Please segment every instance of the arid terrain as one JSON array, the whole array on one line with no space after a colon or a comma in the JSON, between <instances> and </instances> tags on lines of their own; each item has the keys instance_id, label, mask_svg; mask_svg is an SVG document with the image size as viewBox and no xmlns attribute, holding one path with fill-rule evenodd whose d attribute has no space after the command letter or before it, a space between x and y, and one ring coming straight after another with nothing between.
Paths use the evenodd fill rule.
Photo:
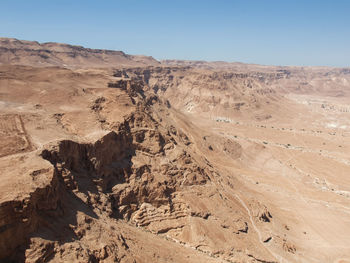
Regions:
<instances>
[{"instance_id":1,"label":"arid terrain","mask_svg":"<svg viewBox=\"0 0 350 263\"><path fill-rule=\"evenodd\" d=\"M120 51L97 50L63 44L34 42L0 38L0 262L289 262L350 262L350 69L321 67L279 67L237 63L171 60L157 61L151 57L128 55Z\"/></svg>"}]
</instances>

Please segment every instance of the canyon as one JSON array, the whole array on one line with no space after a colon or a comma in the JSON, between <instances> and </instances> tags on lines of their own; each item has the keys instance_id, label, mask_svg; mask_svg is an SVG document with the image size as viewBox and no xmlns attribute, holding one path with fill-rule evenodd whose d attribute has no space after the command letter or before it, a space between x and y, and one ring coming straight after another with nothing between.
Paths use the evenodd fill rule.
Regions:
<instances>
[{"instance_id":1,"label":"canyon","mask_svg":"<svg viewBox=\"0 0 350 263\"><path fill-rule=\"evenodd\" d=\"M238 63L171 60L158 61L152 57L128 55L121 51L99 50L57 43L42 43L0 37L0 262L332 262L343 263L350 262L350 117L350 68L272 66Z\"/></svg>"}]
</instances>

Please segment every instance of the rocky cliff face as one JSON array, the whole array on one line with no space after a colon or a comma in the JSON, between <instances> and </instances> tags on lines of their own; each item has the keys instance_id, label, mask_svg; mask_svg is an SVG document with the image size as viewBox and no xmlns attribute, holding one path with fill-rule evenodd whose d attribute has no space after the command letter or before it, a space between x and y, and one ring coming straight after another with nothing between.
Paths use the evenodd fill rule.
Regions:
<instances>
[{"instance_id":1,"label":"rocky cliff face","mask_svg":"<svg viewBox=\"0 0 350 263\"><path fill-rule=\"evenodd\" d=\"M27 197L21 200L10 201L1 203L0 212L1 212L0 253L0 258L6 258L14 256L19 246L25 243L30 233L36 231L40 225L47 220L48 217L63 216L63 213L60 206L60 189L57 175L55 173L52 169L45 169L41 170L37 170L32 176L37 176L40 174L46 174L51 179L50 183L43 187L39 187Z\"/></svg>"},{"instance_id":2,"label":"rocky cliff face","mask_svg":"<svg viewBox=\"0 0 350 263\"><path fill-rule=\"evenodd\" d=\"M178 131L173 127L169 129L160 126L158 122L148 113L137 111L126 118L124 122L113 131L106 135L94 144L81 144L71 141L63 141L57 146L50 150L45 150L42 154L43 158L49 160L58 170L67 186L74 191L85 192L92 191L105 194L108 202L106 209L110 211L112 216L129 220L131 215L140 208L141 204L147 203L156 207L165 205L172 209L172 195L181 185L204 184L209 178L207 169L200 166L185 149L185 143L189 143L187 136ZM171 163L165 163L164 158L171 159ZM186 181L184 174L191 180ZM90 178L85 180L81 178Z\"/></svg>"},{"instance_id":3,"label":"rocky cliff face","mask_svg":"<svg viewBox=\"0 0 350 263\"><path fill-rule=\"evenodd\" d=\"M133 57L120 52L87 49L61 44L27 42L7 39L0 41L4 51L0 56L5 63L29 64L33 66L0 65L0 234L0 261L7 262L311 262L344 261L349 253L348 241L349 153L350 145L347 140L350 124L348 116L349 69L274 67L214 62L163 61L161 65L149 66L148 58ZM118 68L82 68L114 65Z\"/></svg>"},{"instance_id":4,"label":"rocky cliff face","mask_svg":"<svg viewBox=\"0 0 350 263\"><path fill-rule=\"evenodd\" d=\"M223 260L245 259L249 260L253 254L258 258L272 258L268 251L254 248L253 242L248 237L253 234L247 215L241 211L239 201L233 197L234 188L225 189L221 182L225 178L202 153L203 147L187 133L185 129L178 126L181 116L167 101L150 92L151 86L143 79L137 78L110 83L108 87L126 92L135 105L135 111L125 117L123 122L119 123L104 122L105 128L111 131L93 143L85 143L68 140L62 140L44 147L37 158L42 158L50 163L49 168L35 171L31 174L32 180L42 177L46 177L46 184L30 193L28 198L2 203L0 210L2 216L0 237L1 243L0 257L8 260L36 262L80 260L88 262L126 262L139 256L139 248L130 249L129 235L121 230L125 224L143 229L170 242L176 242L187 246L208 258L219 258ZM204 149L208 146L224 150L234 158L240 156L240 145L228 140L209 146L211 138L207 135L203 140ZM102 116L106 113L103 106L93 108ZM230 202L232 204L218 208L216 202ZM232 241L240 247L237 252L232 253ZM214 228L208 236L203 235L202 230ZM249 253L244 252L243 247L249 247ZM100 100L93 105L104 102Z\"/></svg>"},{"instance_id":5,"label":"rocky cliff face","mask_svg":"<svg viewBox=\"0 0 350 263\"><path fill-rule=\"evenodd\" d=\"M162 63L172 66L132 68L117 70L114 76L124 76L145 82L150 89L161 98L168 100L173 107L187 114L199 116L217 121L232 122L232 120L241 120L252 119L260 121L269 119L274 116L276 111L283 111L285 115L289 116L288 111L294 106L285 98L286 94L318 94L340 98L349 96L350 92L348 85L350 76L345 69L334 69L330 71L323 68L308 69L292 67L270 67L253 65L244 67L239 64L219 63L200 63L201 64L211 66L207 70L200 69L195 62L181 63L175 61L171 63L166 61ZM285 105L287 109L282 109L281 104ZM222 64L223 68L215 65Z\"/></svg>"},{"instance_id":6,"label":"rocky cliff face","mask_svg":"<svg viewBox=\"0 0 350 263\"><path fill-rule=\"evenodd\" d=\"M277 70L273 70L269 72L234 72L201 70L191 67L174 67L160 67L138 68L128 69L124 70L129 77L143 81L160 97L168 100L173 107L187 113L205 116L211 116L211 118L219 120L223 118L232 119L242 116L246 117L258 114L262 107L266 113L268 106L273 111L275 102L283 99L280 93L279 82L286 81L290 78L290 72L282 72ZM118 76L122 70L115 73Z\"/></svg>"}]
</instances>

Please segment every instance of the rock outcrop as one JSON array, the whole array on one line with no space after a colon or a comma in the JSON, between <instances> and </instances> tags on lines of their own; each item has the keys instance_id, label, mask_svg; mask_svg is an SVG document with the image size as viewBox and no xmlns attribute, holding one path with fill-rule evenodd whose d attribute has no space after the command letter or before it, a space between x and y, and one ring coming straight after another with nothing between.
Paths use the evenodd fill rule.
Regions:
<instances>
[{"instance_id":1,"label":"rock outcrop","mask_svg":"<svg viewBox=\"0 0 350 263\"><path fill-rule=\"evenodd\" d=\"M347 260L349 248L346 243L349 231L347 217L349 160L347 154L350 147L347 138L350 125L348 115L349 69L281 67L250 65L239 63L188 61L164 61L160 64L151 58L127 55L118 51L95 50L55 43L42 44L1 38L0 43L0 243L0 262L287 262L332 261Z\"/></svg>"},{"instance_id":2,"label":"rock outcrop","mask_svg":"<svg viewBox=\"0 0 350 263\"><path fill-rule=\"evenodd\" d=\"M33 171L30 175L34 183L42 177L46 177L46 184L29 193L29 197L16 201L2 203L0 209L2 217L0 239L3 243L0 250L0 258L17 261L34 262L81 260L88 262L104 262L127 261L137 257L137 252L130 250L129 235L123 232L123 223L149 231L154 235L166 237L170 241L185 245L206 256L230 259L249 258L246 253L235 253L229 252L231 246L227 242L231 235L250 234L246 216L234 210L230 211L233 215L233 219L227 221L227 214L222 218L222 207L216 212L216 207L205 203L214 198L225 199L221 193L219 181L220 175L214 166L202 155L200 149L183 128L177 126L177 114L168 103L153 93L144 79L128 79L109 84L109 88L117 88L126 93L135 105L135 110L124 117L124 121L120 123L104 122L104 129L109 129L108 133L94 143L64 140L46 145L37 158L41 158L50 163L49 167ZM225 140L211 150L219 152L223 150L231 154L241 151L239 144ZM103 105L109 101L103 97L97 97L90 108L102 119L106 113ZM217 228L217 233L199 241L202 229ZM222 235L220 242L213 246L217 235ZM205 142L210 143L211 137L207 135ZM259 254L269 258L266 251ZM249 240L247 244L254 251ZM217 248L225 244L226 248Z\"/></svg>"}]
</instances>

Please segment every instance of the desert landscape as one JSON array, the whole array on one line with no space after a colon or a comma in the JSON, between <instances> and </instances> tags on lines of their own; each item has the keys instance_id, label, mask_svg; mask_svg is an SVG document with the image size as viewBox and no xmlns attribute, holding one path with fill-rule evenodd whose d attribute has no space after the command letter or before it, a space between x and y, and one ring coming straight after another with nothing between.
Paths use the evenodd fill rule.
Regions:
<instances>
[{"instance_id":1,"label":"desert landscape","mask_svg":"<svg viewBox=\"0 0 350 263\"><path fill-rule=\"evenodd\" d=\"M151 57L130 55L120 51L93 49L57 43L41 43L0 37L0 262L282 262L350 262L350 68L271 66L239 63L174 60L159 61Z\"/></svg>"}]
</instances>

